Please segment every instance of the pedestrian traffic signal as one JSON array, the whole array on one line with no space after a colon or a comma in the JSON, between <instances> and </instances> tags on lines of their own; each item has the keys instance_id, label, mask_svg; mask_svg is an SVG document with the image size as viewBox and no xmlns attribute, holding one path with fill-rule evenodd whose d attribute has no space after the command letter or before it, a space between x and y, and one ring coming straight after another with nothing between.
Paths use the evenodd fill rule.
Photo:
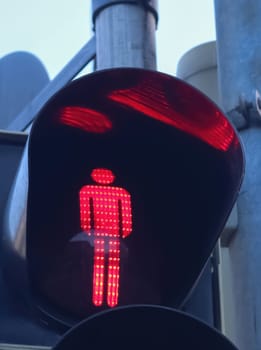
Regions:
<instances>
[{"instance_id":1,"label":"pedestrian traffic signal","mask_svg":"<svg viewBox=\"0 0 261 350\"><path fill-rule=\"evenodd\" d=\"M120 264L120 237L125 238L130 234L132 229L131 198L129 193L122 188L109 186L113 181L115 176L109 169L94 169L91 174L92 179L99 185L88 185L83 187L79 192L80 202L80 214L81 228L86 235L93 237L94 256L93 257L93 287L92 298L94 306L101 306L103 303L104 288L106 256L108 260L107 283L106 287L107 291L107 305L114 308L118 303L119 276ZM93 216L93 223L91 219Z\"/></svg>"},{"instance_id":2,"label":"pedestrian traffic signal","mask_svg":"<svg viewBox=\"0 0 261 350\"><path fill-rule=\"evenodd\" d=\"M25 267L21 275L26 274L28 282L19 289L31 291L36 305L46 314L69 326L80 320L103 310L131 304L152 304L181 307L197 279L213 249L237 196L242 179L243 165L242 149L236 132L217 106L198 91L180 80L161 73L139 69L123 68L96 72L74 81L59 92L45 105L34 124L11 198L6 223L6 252L15 252L17 264ZM19 206L22 190L28 188L27 207ZM25 180L28 163L28 186Z\"/></svg>"}]
</instances>

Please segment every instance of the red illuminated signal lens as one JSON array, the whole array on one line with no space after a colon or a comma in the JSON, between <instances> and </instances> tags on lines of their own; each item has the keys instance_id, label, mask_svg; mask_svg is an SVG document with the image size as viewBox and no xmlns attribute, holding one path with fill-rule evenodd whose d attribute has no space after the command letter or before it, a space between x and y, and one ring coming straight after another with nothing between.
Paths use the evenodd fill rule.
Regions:
<instances>
[{"instance_id":1,"label":"red illuminated signal lens","mask_svg":"<svg viewBox=\"0 0 261 350\"><path fill-rule=\"evenodd\" d=\"M135 87L124 89L115 90L108 95L109 99L121 104L129 107L138 112L142 113L146 116L173 126L178 129L183 131L196 137L207 143L211 146L222 151L227 151L231 145L235 140L235 133L232 127L220 112L210 103L202 103L201 99L199 100L199 93L191 90L192 87L180 86L180 90L175 92L178 96L166 96L166 91L162 89L162 85L152 80L150 85L147 81L141 83ZM184 96L190 96L190 101L188 98L184 99ZM214 113L216 118L210 118Z\"/></svg>"},{"instance_id":2,"label":"red illuminated signal lens","mask_svg":"<svg viewBox=\"0 0 261 350\"><path fill-rule=\"evenodd\" d=\"M92 171L91 176L99 185L84 185L80 191L80 213L81 227L88 236L94 237L93 286L93 304L96 306L101 306L103 301L105 278L107 275L107 305L114 308L118 303L120 268L120 238L125 238L132 232L132 221L131 198L130 194L124 189L119 187L109 186L113 181L115 176L111 170L99 168ZM106 262L108 267L106 272Z\"/></svg>"},{"instance_id":3,"label":"red illuminated signal lens","mask_svg":"<svg viewBox=\"0 0 261 350\"><path fill-rule=\"evenodd\" d=\"M112 128L112 124L109 118L104 114L96 111L92 109L86 107L72 106L68 106L62 108L59 112L58 117L59 123L83 130L88 132L97 133L104 133L108 131Z\"/></svg>"}]
</instances>

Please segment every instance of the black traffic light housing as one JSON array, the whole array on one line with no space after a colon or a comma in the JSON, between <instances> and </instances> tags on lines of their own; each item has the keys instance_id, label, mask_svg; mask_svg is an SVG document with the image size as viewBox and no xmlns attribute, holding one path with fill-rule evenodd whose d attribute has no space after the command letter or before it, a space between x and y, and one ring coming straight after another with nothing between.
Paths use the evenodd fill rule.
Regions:
<instances>
[{"instance_id":1,"label":"black traffic light housing","mask_svg":"<svg viewBox=\"0 0 261 350\"><path fill-rule=\"evenodd\" d=\"M122 234L122 214L117 224L120 234L116 233L119 244L119 272L117 306L137 304L152 304L180 308L188 296L212 251L235 201L241 184L243 171L243 153L237 134L222 112L204 95L184 82L162 73L132 68L121 68L97 72L74 81L59 92L45 105L34 124L9 202L5 230L5 268L8 276L29 298L33 297L35 306L47 317L66 327L70 327L81 320L108 308L109 273L103 265L104 276L100 286L104 286L101 306L93 303L95 246L98 235L102 236L97 227L94 197L90 198L90 232L84 230L81 221L81 208L79 193L84 186L94 186L92 171L96 169L106 169L112 171L116 179L112 186L126 190L131 195L132 227L131 234L125 239ZM109 265L109 252L104 248L105 265ZM103 245L109 244L107 235ZM11 270L20 272L10 275Z\"/></svg>"},{"instance_id":2,"label":"black traffic light housing","mask_svg":"<svg viewBox=\"0 0 261 350\"><path fill-rule=\"evenodd\" d=\"M114 349L122 349L122 347L128 349L161 348L165 348L184 350L194 349L229 350L237 350L233 344L217 331L199 320L179 311L164 307L148 305L133 305L131 306L120 307L116 309L102 312L83 321L73 328L62 337L54 348L54 350L67 350L74 349L83 350L87 348L92 349L101 350L105 348Z\"/></svg>"}]
</instances>

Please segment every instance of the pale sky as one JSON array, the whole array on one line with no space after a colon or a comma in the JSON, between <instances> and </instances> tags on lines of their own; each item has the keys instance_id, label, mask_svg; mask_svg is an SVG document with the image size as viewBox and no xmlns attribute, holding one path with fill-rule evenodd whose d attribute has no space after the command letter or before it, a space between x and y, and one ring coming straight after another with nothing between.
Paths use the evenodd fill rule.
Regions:
<instances>
[{"instance_id":1,"label":"pale sky","mask_svg":"<svg viewBox=\"0 0 261 350\"><path fill-rule=\"evenodd\" d=\"M13 51L28 51L37 56L44 64L52 79L92 36L91 21L91 0L0 0L0 58ZM159 23L157 33L157 52L158 70L171 74L175 74L178 61L183 54L191 48L202 43L215 40L215 30L213 0L159 0Z\"/></svg>"}]
</instances>

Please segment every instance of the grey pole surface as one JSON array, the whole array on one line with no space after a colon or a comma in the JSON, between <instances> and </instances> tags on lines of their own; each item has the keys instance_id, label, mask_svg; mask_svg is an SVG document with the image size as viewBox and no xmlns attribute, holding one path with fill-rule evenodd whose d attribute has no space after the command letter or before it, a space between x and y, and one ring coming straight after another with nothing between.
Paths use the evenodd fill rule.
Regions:
<instances>
[{"instance_id":1,"label":"grey pole surface","mask_svg":"<svg viewBox=\"0 0 261 350\"><path fill-rule=\"evenodd\" d=\"M109 1L93 0L93 12L94 28L96 35L96 69L99 70L107 68L120 67L138 67L156 70L155 34L157 17L157 0L150 1L146 0L128 1Z\"/></svg>"},{"instance_id":2,"label":"grey pole surface","mask_svg":"<svg viewBox=\"0 0 261 350\"><path fill-rule=\"evenodd\" d=\"M226 111L229 111L238 105L238 99L240 95L249 102L255 103L255 90L261 88L261 47L260 43L261 31L260 20L261 22L261 2L254 0L238 0L234 1L228 0L215 0L216 22L218 57L221 90L221 94L223 106Z\"/></svg>"},{"instance_id":3,"label":"grey pole surface","mask_svg":"<svg viewBox=\"0 0 261 350\"><path fill-rule=\"evenodd\" d=\"M261 258L261 119L256 110L255 91L261 89L261 2L254 0L215 0L217 43L219 82L222 105L226 113L237 110L242 113L234 114L236 126L242 115L246 122L240 133L245 150L246 160L246 174L242 189L238 199L239 229L229 247L227 268L231 271L231 283L233 291L233 307L236 311L236 316L233 328L234 338L240 350L261 350L261 284L260 280ZM237 105L241 99L241 106Z\"/></svg>"}]
</instances>

